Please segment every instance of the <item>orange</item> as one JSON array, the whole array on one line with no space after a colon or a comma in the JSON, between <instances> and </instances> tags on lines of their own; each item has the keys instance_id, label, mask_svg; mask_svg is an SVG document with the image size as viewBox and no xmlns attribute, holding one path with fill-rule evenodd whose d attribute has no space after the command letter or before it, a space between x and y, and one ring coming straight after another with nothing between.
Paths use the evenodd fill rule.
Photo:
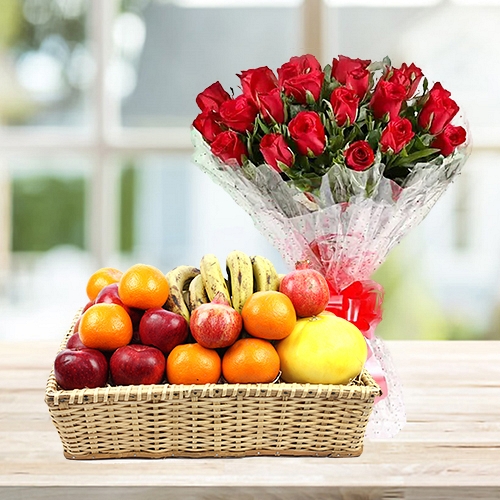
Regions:
<instances>
[{"instance_id":1,"label":"orange","mask_svg":"<svg viewBox=\"0 0 500 500\"><path fill-rule=\"evenodd\" d=\"M92 305L81 317L79 328L79 334L82 342L86 347L104 350L113 350L126 345L132 340L133 328L131 318L125 309L118 304L104 303Z\"/></svg>"},{"instance_id":2,"label":"orange","mask_svg":"<svg viewBox=\"0 0 500 500\"><path fill-rule=\"evenodd\" d=\"M288 336L294 329L296 322L296 315L294 307L290 299L283 293L276 291L260 291L253 294L247 299L241 312L244 328L249 334L255 337L273 340L279 340Z\"/></svg>"},{"instance_id":3,"label":"orange","mask_svg":"<svg viewBox=\"0 0 500 500\"><path fill-rule=\"evenodd\" d=\"M224 355L222 362L222 370L224 378L230 383L269 383L274 381L278 375L280 370L280 359L276 350L269 341L256 338L245 338L237 341L228 349Z\"/></svg>"},{"instance_id":4,"label":"orange","mask_svg":"<svg viewBox=\"0 0 500 500\"><path fill-rule=\"evenodd\" d=\"M94 301L101 290L106 286L118 282L122 276L122 272L114 268L109 267L105 267L96 271L89 279L87 284L86 291L88 298L92 301Z\"/></svg>"},{"instance_id":5,"label":"orange","mask_svg":"<svg viewBox=\"0 0 500 500\"><path fill-rule=\"evenodd\" d=\"M170 291L168 282L165 275L158 269L153 266L142 264L135 264L128 269L123 275L119 283L118 290L120 298L125 305L141 309L146 309L158 307L162 307L167 300Z\"/></svg>"},{"instance_id":6,"label":"orange","mask_svg":"<svg viewBox=\"0 0 500 500\"><path fill-rule=\"evenodd\" d=\"M168 382L172 384L208 384L217 383L221 374L221 360L218 354L215 350L204 347L197 343L191 344L182 344L175 347L168 356L166 364L166 373Z\"/></svg>"}]
</instances>

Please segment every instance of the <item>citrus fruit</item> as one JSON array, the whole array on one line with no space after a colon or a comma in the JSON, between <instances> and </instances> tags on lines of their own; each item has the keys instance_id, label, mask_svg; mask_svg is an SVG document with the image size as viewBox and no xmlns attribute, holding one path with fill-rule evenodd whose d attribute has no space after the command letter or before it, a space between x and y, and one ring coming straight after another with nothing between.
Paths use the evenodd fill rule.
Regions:
<instances>
[{"instance_id":1,"label":"citrus fruit","mask_svg":"<svg viewBox=\"0 0 500 500\"><path fill-rule=\"evenodd\" d=\"M167 379L170 384L198 384L217 383L221 374L221 360L218 354L215 350L204 347L197 343L191 344L182 344L175 347L168 356L166 366Z\"/></svg>"},{"instance_id":2,"label":"citrus fruit","mask_svg":"<svg viewBox=\"0 0 500 500\"><path fill-rule=\"evenodd\" d=\"M314 317L299 319L292 333L286 338L278 343L276 348L281 362L282 377L286 382L326 384L346 384L361 372L367 357L367 346L364 338L360 330L350 322L331 313L326 312Z\"/></svg>"},{"instance_id":3,"label":"citrus fruit","mask_svg":"<svg viewBox=\"0 0 500 500\"><path fill-rule=\"evenodd\" d=\"M265 339L282 339L288 336L294 328L296 323L296 315L295 310L291 301L285 294L277 291L260 291L253 294L249 297L245 303L241 313L243 320L244 329L252 336Z\"/></svg>"},{"instance_id":4,"label":"citrus fruit","mask_svg":"<svg viewBox=\"0 0 500 500\"><path fill-rule=\"evenodd\" d=\"M135 264L124 273L119 282L118 291L120 298L125 305L141 309L147 309L155 307L162 307L165 303L169 295L169 285L165 276L160 270L153 266L142 264Z\"/></svg>"},{"instance_id":5,"label":"citrus fruit","mask_svg":"<svg viewBox=\"0 0 500 500\"><path fill-rule=\"evenodd\" d=\"M101 303L92 306L82 315L79 329L79 333L81 341L86 347L104 350L113 350L119 347L126 345L131 341L133 330L131 318L123 307L117 304Z\"/></svg>"},{"instance_id":6,"label":"citrus fruit","mask_svg":"<svg viewBox=\"0 0 500 500\"><path fill-rule=\"evenodd\" d=\"M94 301L99 293L104 287L113 283L117 283L122 276L122 272L114 268L109 267L105 267L96 271L89 279L87 284L86 291L88 297L90 301Z\"/></svg>"},{"instance_id":7,"label":"citrus fruit","mask_svg":"<svg viewBox=\"0 0 500 500\"><path fill-rule=\"evenodd\" d=\"M227 350L223 357L222 364L222 372L225 379L230 383L269 383L275 380L279 373L280 367L280 360L278 354L272 344L266 340L255 338L245 338L237 341Z\"/></svg>"}]
</instances>

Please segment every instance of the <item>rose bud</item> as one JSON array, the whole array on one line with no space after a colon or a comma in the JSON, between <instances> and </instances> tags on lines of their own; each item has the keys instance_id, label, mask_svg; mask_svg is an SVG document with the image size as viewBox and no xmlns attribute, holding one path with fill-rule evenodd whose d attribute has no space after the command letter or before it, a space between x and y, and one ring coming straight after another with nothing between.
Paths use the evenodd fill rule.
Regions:
<instances>
[{"instance_id":1,"label":"rose bud","mask_svg":"<svg viewBox=\"0 0 500 500\"><path fill-rule=\"evenodd\" d=\"M289 62L285 63L277 70L278 76L279 87L282 88L285 81L286 81L299 75L309 73L315 71L321 71L321 66L317 59L312 54L307 54L305 55L292 57Z\"/></svg>"},{"instance_id":2,"label":"rose bud","mask_svg":"<svg viewBox=\"0 0 500 500\"><path fill-rule=\"evenodd\" d=\"M376 119L381 119L388 113L391 120L397 118L402 104L406 97L406 90L404 86L398 83L393 82L389 82L385 80L379 80L374 93L370 101L370 106Z\"/></svg>"},{"instance_id":3,"label":"rose bud","mask_svg":"<svg viewBox=\"0 0 500 500\"><path fill-rule=\"evenodd\" d=\"M418 119L419 125L425 129L429 128L429 134L437 135L441 133L447 125L459 111L458 105L450 97L450 92L444 89L438 81L430 91L428 99L423 107Z\"/></svg>"},{"instance_id":4,"label":"rose bud","mask_svg":"<svg viewBox=\"0 0 500 500\"><path fill-rule=\"evenodd\" d=\"M459 126L455 126L448 124L445 128L442 133L435 137L430 147L439 149L443 156L447 156L451 154L455 149L466 141L466 131L463 127Z\"/></svg>"},{"instance_id":5,"label":"rose bud","mask_svg":"<svg viewBox=\"0 0 500 500\"><path fill-rule=\"evenodd\" d=\"M198 130L207 142L212 142L223 130L217 120L220 120L219 116L213 111L204 111L196 117L193 123L193 127Z\"/></svg>"},{"instance_id":6,"label":"rose bud","mask_svg":"<svg viewBox=\"0 0 500 500\"><path fill-rule=\"evenodd\" d=\"M399 153L411 140L415 135L413 131L411 122L405 118L398 118L395 120L391 120L383 131L380 140L381 151L385 152L390 149L395 153Z\"/></svg>"},{"instance_id":7,"label":"rose bud","mask_svg":"<svg viewBox=\"0 0 500 500\"><path fill-rule=\"evenodd\" d=\"M355 122L358 110L359 100L355 91L346 87L338 87L333 90L330 100L337 125L341 127L345 125L348 120L350 125Z\"/></svg>"},{"instance_id":8,"label":"rose bud","mask_svg":"<svg viewBox=\"0 0 500 500\"><path fill-rule=\"evenodd\" d=\"M245 145L238 135L238 134L233 131L222 131L211 144L211 149L212 153L223 161L230 165L235 163L241 166L242 164L242 156L246 156L248 153L247 149Z\"/></svg>"},{"instance_id":9,"label":"rose bud","mask_svg":"<svg viewBox=\"0 0 500 500\"><path fill-rule=\"evenodd\" d=\"M345 83L346 87L351 89L355 91L356 95L362 98L366 95L369 85L370 72L366 69L359 67L361 68L356 68L348 72L346 76L346 81Z\"/></svg>"},{"instance_id":10,"label":"rose bud","mask_svg":"<svg viewBox=\"0 0 500 500\"><path fill-rule=\"evenodd\" d=\"M324 78L324 72L320 71L314 71L296 76L285 81L283 85L284 91L286 95L291 96L300 104L306 104L307 102L306 96L308 91L311 93L315 101L319 100Z\"/></svg>"},{"instance_id":11,"label":"rose bud","mask_svg":"<svg viewBox=\"0 0 500 500\"><path fill-rule=\"evenodd\" d=\"M409 99L414 95L423 76L421 69L417 67L412 63L409 67L404 62L400 69L393 69L392 74L389 76L388 81L398 83L404 86L406 90L406 98Z\"/></svg>"},{"instance_id":12,"label":"rose bud","mask_svg":"<svg viewBox=\"0 0 500 500\"><path fill-rule=\"evenodd\" d=\"M375 157L374 152L367 141L360 140L351 144L348 149L344 151L345 162L348 167L356 171L363 171L369 168L374 162Z\"/></svg>"},{"instance_id":13,"label":"rose bud","mask_svg":"<svg viewBox=\"0 0 500 500\"><path fill-rule=\"evenodd\" d=\"M258 103L258 97L260 94L269 93L278 86L277 78L273 72L269 67L265 66L266 67L261 67L244 71L238 76L240 79L242 86L243 93L257 105Z\"/></svg>"},{"instance_id":14,"label":"rose bud","mask_svg":"<svg viewBox=\"0 0 500 500\"><path fill-rule=\"evenodd\" d=\"M311 154L315 156L319 156L324 151L326 142L325 131L319 115L315 112L311 111L302 111L295 116L290 122L288 127L290 135L297 145L298 150L300 154L305 155Z\"/></svg>"},{"instance_id":15,"label":"rose bud","mask_svg":"<svg viewBox=\"0 0 500 500\"><path fill-rule=\"evenodd\" d=\"M279 88L276 88L267 93L262 93L258 95L258 101L259 110L264 120L269 123L273 120L279 124L283 123L285 120L284 105Z\"/></svg>"},{"instance_id":16,"label":"rose bud","mask_svg":"<svg viewBox=\"0 0 500 500\"><path fill-rule=\"evenodd\" d=\"M365 70L371 62L370 60L352 59L348 57L340 55L338 59L334 58L332 62L332 76L340 83L344 85L347 83L348 75L354 71ZM361 97L363 95L357 94Z\"/></svg>"},{"instance_id":17,"label":"rose bud","mask_svg":"<svg viewBox=\"0 0 500 500\"><path fill-rule=\"evenodd\" d=\"M269 134L266 134L262 139L260 145L260 150L267 164L274 168L278 173L282 171L279 163L283 164L287 167L291 167L294 162L294 155L288 146L283 135L276 133Z\"/></svg>"},{"instance_id":18,"label":"rose bud","mask_svg":"<svg viewBox=\"0 0 500 500\"><path fill-rule=\"evenodd\" d=\"M226 101L220 106L220 117L222 122L228 127L238 132L244 133L248 131L252 131L254 126L254 121L257 114L257 109L252 102L245 95L241 95L233 99Z\"/></svg>"},{"instance_id":19,"label":"rose bud","mask_svg":"<svg viewBox=\"0 0 500 500\"><path fill-rule=\"evenodd\" d=\"M218 112L220 107L222 103L230 99L231 99L230 95L224 90L221 84L217 81L208 87L196 97L196 102L199 107L202 111L206 111L210 110Z\"/></svg>"}]
</instances>

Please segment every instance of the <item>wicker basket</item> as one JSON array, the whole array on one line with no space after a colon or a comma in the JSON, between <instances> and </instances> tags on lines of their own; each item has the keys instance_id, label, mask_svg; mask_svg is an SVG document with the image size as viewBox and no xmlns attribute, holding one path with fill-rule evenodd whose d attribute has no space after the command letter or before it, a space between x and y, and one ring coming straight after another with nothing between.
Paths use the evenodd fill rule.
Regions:
<instances>
[{"instance_id":1,"label":"wicker basket","mask_svg":"<svg viewBox=\"0 0 500 500\"><path fill-rule=\"evenodd\" d=\"M277 384L214 384L201 386L163 385L127 386L77 390L60 390L52 371L47 381L45 399L63 445L64 455L72 459L120 458L132 457L153 458L178 457L235 457L264 455L327 456L335 457L358 456L362 453L365 430L375 397L380 394L380 389L366 371L349 385ZM71 327L61 345L61 351L72 332Z\"/></svg>"}]
</instances>

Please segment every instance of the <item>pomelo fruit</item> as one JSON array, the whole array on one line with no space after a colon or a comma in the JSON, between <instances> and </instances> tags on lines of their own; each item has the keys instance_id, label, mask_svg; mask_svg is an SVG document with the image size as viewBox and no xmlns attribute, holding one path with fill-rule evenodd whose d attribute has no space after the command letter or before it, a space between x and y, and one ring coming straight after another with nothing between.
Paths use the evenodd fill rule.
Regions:
<instances>
[{"instance_id":1,"label":"pomelo fruit","mask_svg":"<svg viewBox=\"0 0 500 500\"><path fill-rule=\"evenodd\" d=\"M328 312L324 312L315 317L299 319L292 333L286 338L278 343L277 348L281 363L282 377L286 382L295 383L336 384L346 384L361 372L367 357L367 347L366 342L360 330L351 323Z\"/></svg>"}]
</instances>

